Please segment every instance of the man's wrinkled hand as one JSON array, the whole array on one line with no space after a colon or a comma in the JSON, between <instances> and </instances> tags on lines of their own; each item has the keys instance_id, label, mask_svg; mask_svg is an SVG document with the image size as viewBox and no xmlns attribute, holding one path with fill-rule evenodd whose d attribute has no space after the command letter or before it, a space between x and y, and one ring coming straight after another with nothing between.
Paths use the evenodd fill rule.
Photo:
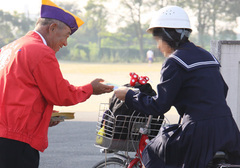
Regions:
<instances>
[{"instance_id":1,"label":"man's wrinkled hand","mask_svg":"<svg viewBox=\"0 0 240 168\"><path fill-rule=\"evenodd\" d=\"M52 119L51 118L49 125L49 127L55 126L59 124L61 121L56 121ZM60 111L53 110L53 113L58 113Z\"/></svg>"},{"instance_id":2,"label":"man's wrinkled hand","mask_svg":"<svg viewBox=\"0 0 240 168\"><path fill-rule=\"evenodd\" d=\"M93 88L93 95L99 95L104 93L108 93L113 91L114 86L106 85L101 82L105 82L104 81L103 79L96 78L98 79L93 80L91 83L91 84Z\"/></svg>"}]
</instances>

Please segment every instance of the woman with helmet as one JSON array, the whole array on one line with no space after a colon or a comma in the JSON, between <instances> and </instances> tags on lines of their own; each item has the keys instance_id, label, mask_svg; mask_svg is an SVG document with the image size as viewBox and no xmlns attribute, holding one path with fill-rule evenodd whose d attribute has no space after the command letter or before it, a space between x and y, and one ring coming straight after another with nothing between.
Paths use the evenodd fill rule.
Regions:
<instances>
[{"instance_id":1,"label":"woman with helmet","mask_svg":"<svg viewBox=\"0 0 240 168\"><path fill-rule=\"evenodd\" d=\"M182 8L175 6L168 6L159 10L152 19L150 26L147 32L151 33L156 41L159 49L164 55L166 59L162 67L160 83L157 86L157 96L152 97L148 96L143 93L136 93L132 90L123 87L115 90L115 94L119 99L124 100L128 107L136 110L144 114L156 116L166 113L174 105L182 119L182 123L174 126L162 128L159 133L147 146L143 152L143 162L146 168L160 168L164 167L179 168L205 168L216 152L220 150L227 153L232 164L240 164L240 134L237 126L232 116L232 113L225 100L228 88L219 71L220 65L215 57L205 50L195 45L188 39L191 32L190 22L187 14Z\"/></svg>"}]
</instances>

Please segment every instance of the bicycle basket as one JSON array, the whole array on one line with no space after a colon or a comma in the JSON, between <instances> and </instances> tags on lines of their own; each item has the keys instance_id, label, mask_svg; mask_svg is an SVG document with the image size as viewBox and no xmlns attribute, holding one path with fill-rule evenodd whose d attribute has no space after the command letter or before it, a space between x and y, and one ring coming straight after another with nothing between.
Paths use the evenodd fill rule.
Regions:
<instances>
[{"instance_id":1,"label":"bicycle basket","mask_svg":"<svg viewBox=\"0 0 240 168\"><path fill-rule=\"evenodd\" d=\"M141 136L140 132L139 134L139 129L144 127L145 126L148 119L148 117L146 116L134 115L129 116L125 115L120 115L114 116L112 112L109 109L109 104L105 103L100 104L97 126L96 131L96 139L95 146L102 148L111 150L116 151L130 151L128 152L135 151L135 149L137 149ZM158 132L163 122L163 118L153 118L151 123L150 125L149 134L148 134L150 139L157 135Z\"/></svg>"}]
</instances>

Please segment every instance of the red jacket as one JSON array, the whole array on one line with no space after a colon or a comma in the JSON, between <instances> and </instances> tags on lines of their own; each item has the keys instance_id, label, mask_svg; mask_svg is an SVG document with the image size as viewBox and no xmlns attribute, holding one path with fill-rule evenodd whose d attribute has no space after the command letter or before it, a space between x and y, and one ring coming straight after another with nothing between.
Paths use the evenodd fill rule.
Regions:
<instances>
[{"instance_id":1,"label":"red jacket","mask_svg":"<svg viewBox=\"0 0 240 168\"><path fill-rule=\"evenodd\" d=\"M48 147L48 140L47 136L49 123L53 109L53 105L66 106L73 105L84 101L90 97L93 91L91 84L89 84L82 86L76 86L70 85L68 81L64 79L60 70L58 61L55 56L55 52L49 47L44 44L40 36L32 31L25 36L2 48L0 54L0 137L12 139L24 142L29 144L34 148L42 152Z\"/></svg>"}]
</instances>

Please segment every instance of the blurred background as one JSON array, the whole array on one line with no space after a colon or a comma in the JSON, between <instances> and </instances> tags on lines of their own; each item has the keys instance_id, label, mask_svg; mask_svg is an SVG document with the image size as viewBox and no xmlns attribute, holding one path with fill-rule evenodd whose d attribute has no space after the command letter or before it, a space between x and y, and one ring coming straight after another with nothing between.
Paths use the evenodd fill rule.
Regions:
<instances>
[{"instance_id":1,"label":"blurred background","mask_svg":"<svg viewBox=\"0 0 240 168\"><path fill-rule=\"evenodd\" d=\"M190 40L210 51L210 40L237 40L240 38L239 19L240 14L239 5L240 0L116 0L83 0L79 1L75 0L53 0L53 2L79 16L85 23L68 41L68 47L63 48L57 55L58 59L62 60L86 62L114 63L119 62L136 63L146 61L146 51L149 49L153 50L155 55L155 60L162 60L162 54L157 50L156 45L150 34L146 33L152 15L160 8L167 5L177 5L183 7L189 15L192 25L193 31ZM8 0L1 3L0 10L0 47L27 33L28 31L33 29L40 12L41 0L23 0L19 1L13 0Z\"/></svg>"}]
</instances>

